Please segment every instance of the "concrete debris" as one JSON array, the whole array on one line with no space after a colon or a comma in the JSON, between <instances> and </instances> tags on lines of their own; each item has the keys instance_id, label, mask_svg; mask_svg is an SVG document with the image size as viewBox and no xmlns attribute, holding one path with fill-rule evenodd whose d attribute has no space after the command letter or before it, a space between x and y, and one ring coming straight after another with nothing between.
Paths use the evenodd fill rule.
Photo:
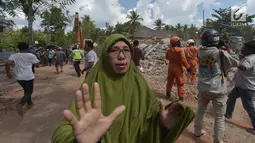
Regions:
<instances>
[{"instance_id":1,"label":"concrete debris","mask_svg":"<svg viewBox=\"0 0 255 143\"><path fill-rule=\"evenodd\" d=\"M160 44L159 42L157 43L150 43L152 44L146 43L141 43L142 46L138 46L143 50L145 56L145 60L143 61L141 61L141 63L144 69L144 73L150 75L158 75L167 74L167 63L165 60L165 54L168 46L165 44Z\"/></svg>"}]
</instances>

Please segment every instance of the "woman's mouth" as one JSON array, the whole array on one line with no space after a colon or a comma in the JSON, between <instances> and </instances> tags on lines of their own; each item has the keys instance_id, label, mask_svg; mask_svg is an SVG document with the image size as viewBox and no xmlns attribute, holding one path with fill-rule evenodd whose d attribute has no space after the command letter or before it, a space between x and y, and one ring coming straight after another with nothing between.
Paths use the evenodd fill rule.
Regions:
<instances>
[{"instance_id":1,"label":"woman's mouth","mask_svg":"<svg viewBox=\"0 0 255 143\"><path fill-rule=\"evenodd\" d=\"M116 64L117 67L121 69L124 69L125 68L127 64Z\"/></svg>"}]
</instances>

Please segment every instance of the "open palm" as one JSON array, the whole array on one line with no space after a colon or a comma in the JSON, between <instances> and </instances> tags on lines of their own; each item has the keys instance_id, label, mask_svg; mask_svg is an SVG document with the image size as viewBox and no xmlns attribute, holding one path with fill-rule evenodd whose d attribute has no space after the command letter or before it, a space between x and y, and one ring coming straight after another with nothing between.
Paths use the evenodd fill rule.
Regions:
<instances>
[{"instance_id":1,"label":"open palm","mask_svg":"<svg viewBox=\"0 0 255 143\"><path fill-rule=\"evenodd\" d=\"M101 107L101 100L100 91L98 83L95 83L94 86L94 102L95 103L91 104L89 96L89 89L87 84L83 84L82 88L82 92L80 89L76 93L76 109L78 116L78 120L69 109L64 111L64 116L68 122L69 122L73 129L74 135L78 143L95 143L99 141L104 135L108 130L112 124L113 121L125 110L125 106L120 106L115 109L109 116L105 116L102 114Z\"/></svg>"}]
</instances>

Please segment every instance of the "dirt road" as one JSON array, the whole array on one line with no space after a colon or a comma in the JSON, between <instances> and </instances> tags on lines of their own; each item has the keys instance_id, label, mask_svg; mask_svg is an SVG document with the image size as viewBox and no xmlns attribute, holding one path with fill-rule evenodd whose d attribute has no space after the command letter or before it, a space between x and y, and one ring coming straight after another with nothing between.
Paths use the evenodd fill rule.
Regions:
<instances>
[{"instance_id":1,"label":"dirt road","mask_svg":"<svg viewBox=\"0 0 255 143\"><path fill-rule=\"evenodd\" d=\"M43 67L36 70L35 89L34 87L33 99L35 106L30 110L25 113L24 117L19 117L15 110L5 112L1 111L0 130L0 143L8 143L6 142L14 143L50 143L50 139L56 126L62 118L62 111L67 107L71 100L75 92L82 82L83 78L77 78L75 74L74 69L71 69L71 66L64 66L64 72L58 75L56 75L54 66L50 67ZM8 85L8 89L11 89L8 93L16 99L23 95L23 89L16 83ZM15 109L15 103L7 104L8 110Z\"/></svg>"},{"instance_id":2,"label":"dirt road","mask_svg":"<svg viewBox=\"0 0 255 143\"><path fill-rule=\"evenodd\" d=\"M54 67L44 67L37 69L36 73L35 86L33 97L35 105L33 108L25 113L24 117L19 117L15 110L15 104L23 94L22 88L12 80L1 80L0 89L5 89L5 91L0 91L15 98L13 102L4 104L0 102L0 142L3 143L7 142L14 143L50 143L50 139L52 134L62 117L62 112L69 104L76 90L82 82L83 78L77 78L74 71L71 66L65 66L63 73L56 75ZM249 118L243 109L239 100L238 103L233 120L231 121L226 121L226 142L233 143L255 143L255 136L248 133L242 128L251 126ZM200 140L194 140L192 136L193 128L193 123L186 129L176 143L208 143L212 142L213 126L212 111L210 106L205 117L205 128L208 134ZM165 88L165 82L164 77L153 77L145 76L147 79L149 84L156 92L157 96L161 96ZM187 97L185 103L191 106L195 110L197 107L195 96L197 92L195 86L186 86L187 91Z\"/></svg>"}]
</instances>

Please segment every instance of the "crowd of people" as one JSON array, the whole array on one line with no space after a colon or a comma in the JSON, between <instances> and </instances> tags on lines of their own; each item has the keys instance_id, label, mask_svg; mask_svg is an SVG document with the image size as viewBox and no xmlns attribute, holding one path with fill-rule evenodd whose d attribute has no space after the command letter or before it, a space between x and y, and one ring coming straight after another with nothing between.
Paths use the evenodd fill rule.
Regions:
<instances>
[{"instance_id":1,"label":"crowd of people","mask_svg":"<svg viewBox=\"0 0 255 143\"><path fill-rule=\"evenodd\" d=\"M71 54L71 51L68 49L64 49L60 47L54 47L56 48L47 47L49 48L44 48L38 52L34 54L38 57L39 61L40 59L40 64L43 66L50 66L55 65L57 61L56 60L56 54L58 50L59 52L59 49L64 52L66 56L65 55L64 63L66 63L66 64L71 62L70 58ZM30 48L32 48L31 46Z\"/></svg>"},{"instance_id":2,"label":"crowd of people","mask_svg":"<svg viewBox=\"0 0 255 143\"><path fill-rule=\"evenodd\" d=\"M171 102L166 105L157 99L141 73L141 67L140 60L144 60L144 54L139 48L139 41L135 40L132 45L127 38L119 34L114 34L108 37L103 44L99 58L94 50L94 46L92 41L86 41L84 49L86 54L84 55L80 49L76 46L72 48L71 59L78 77L86 72L86 77L82 86L76 93L71 104L68 109L64 111L64 117L52 136L52 143L71 143L75 142L82 143L95 143L100 142L108 143L127 142L131 143L138 142L154 143L169 142L175 142L184 129L194 120L194 137L198 139L207 133L203 129L203 120L208 104L212 101L215 120L214 125L214 143L223 143L225 130L224 123L224 117L231 119L237 97L241 97L244 108L247 112L252 122L253 127L246 130L255 135L255 109L253 101L255 94L255 41L245 42L242 52L240 56L231 51L226 42L221 40L219 32L213 29L207 29L201 35L201 46L197 48L193 39L187 40L188 46L186 49L181 48L181 38L176 36L170 37L170 42L171 46L167 49L165 58L168 62L168 73L166 89L166 95ZM33 105L31 98L33 90L33 84L34 75L32 71L32 66L39 67L39 61L34 54L27 53L28 46L25 42L18 45L20 52L15 54L10 57L6 64L6 68L7 76L11 79L10 66L14 61L15 65L15 74L18 82L24 89L24 95L17 107L17 112L23 116L22 107L26 102L31 109ZM188 106L183 103L185 98L184 79L184 68L188 71L187 79L189 84L197 85L198 92L198 108L196 113ZM57 73L63 69L63 63L67 56L59 47L57 52L52 54L49 52L45 54L52 58L56 55L56 67ZM235 87L228 96L226 77L229 71L234 67L239 68L234 77ZM171 95L172 87L176 82L177 86L179 99L174 101ZM81 69L80 64L84 57L85 59L85 68Z\"/></svg>"}]
</instances>

